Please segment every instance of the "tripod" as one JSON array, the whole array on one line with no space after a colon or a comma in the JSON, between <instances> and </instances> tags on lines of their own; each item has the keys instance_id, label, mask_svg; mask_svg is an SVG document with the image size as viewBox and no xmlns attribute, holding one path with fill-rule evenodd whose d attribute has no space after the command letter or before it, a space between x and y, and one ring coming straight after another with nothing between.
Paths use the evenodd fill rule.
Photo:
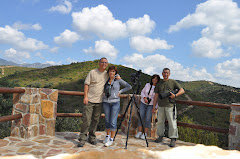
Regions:
<instances>
[{"instance_id":1,"label":"tripod","mask_svg":"<svg viewBox=\"0 0 240 159\"><path fill-rule=\"evenodd\" d=\"M137 110L138 115L143 129L143 131L145 131L145 129L140 115L139 108L136 101L135 97L136 96L134 95L139 93L139 91L141 84L139 81L138 84L137 92L136 94L134 90L135 90L136 83L133 84L133 93L129 102L127 106L123 115L122 116L121 121L118 127L113 140L115 141L115 138L118 132L119 127L120 128L125 116L127 111L128 111L129 106L131 105L130 114L129 120L128 122L128 126L127 137L126 142L125 149L127 149L128 140L130 127L131 121L132 110L133 106L133 102L135 103ZM145 139L147 146L148 148L148 142L145 134L144 132Z\"/></svg>"}]
</instances>

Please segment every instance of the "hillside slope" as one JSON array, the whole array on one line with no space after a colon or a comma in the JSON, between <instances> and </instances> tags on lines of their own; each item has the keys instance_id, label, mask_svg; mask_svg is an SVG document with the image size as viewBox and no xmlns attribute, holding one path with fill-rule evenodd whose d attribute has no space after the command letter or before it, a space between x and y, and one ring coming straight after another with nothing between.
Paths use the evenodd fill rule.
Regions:
<instances>
[{"instance_id":1,"label":"hillside slope","mask_svg":"<svg viewBox=\"0 0 240 159\"><path fill-rule=\"evenodd\" d=\"M0 78L11 75L13 74L22 72L27 71L34 70L35 68L20 67L18 66L0 66Z\"/></svg>"}]
</instances>

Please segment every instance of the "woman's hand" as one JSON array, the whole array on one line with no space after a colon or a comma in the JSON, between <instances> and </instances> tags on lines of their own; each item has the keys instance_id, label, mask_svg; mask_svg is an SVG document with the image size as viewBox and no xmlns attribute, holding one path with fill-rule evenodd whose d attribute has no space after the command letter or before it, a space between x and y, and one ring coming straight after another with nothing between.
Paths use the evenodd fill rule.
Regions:
<instances>
[{"instance_id":1,"label":"woman's hand","mask_svg":"<svg viewBox=\"0 0 240 159\"><path fill-rule=\"evenodd\" d=\"M157 108L153 108L152 111L152 113L156 113L157 112Z\"/></svg>"},{"instance_id":2,"label":"woman's hand","mask_svg":"<svg viewBox=\"0 0 240 159\"><path fill-rule=\"evenodd\" d=\"M148 103L148 101L146 97L144 97L144 101L147 105Z\"/></svg>"},{"instance_id":3,"label":"woman's hand","mask_svg":"<svg viewBox=\"0 0 240 159\"><path fill-rule=\"evenodd\" d=\"M121 78L119 74L116 74L115 77L116 80L120 80Z\"/></svg>"}]
</instances>

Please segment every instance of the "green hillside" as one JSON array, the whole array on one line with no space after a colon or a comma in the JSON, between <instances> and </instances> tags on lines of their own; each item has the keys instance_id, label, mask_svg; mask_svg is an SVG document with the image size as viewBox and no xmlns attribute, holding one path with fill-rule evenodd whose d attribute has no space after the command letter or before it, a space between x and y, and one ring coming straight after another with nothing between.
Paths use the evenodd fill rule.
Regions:
<instances>
[{"instance_id":1,"label":"green hillside","mask_svg":"<svg viewBox=\"0 0 240 159\"><path fill-rule=\"evenodd\" d=\"M0 66L0 78L11 75L11 74L27 71L36 69L34 68L20 67L14 66Z\"/></svg>"},{"instance_id":2,"label":"green hillside","mask_svg":"<svg viewBox=\"0 0 240 159\"><path fill-rule=\"evenodd\" d=\"M13 87L17 86L24 87L54 88L55 89L77 91L83 91L83 83L89 71L98 67L98 61L86 61L88 62L74 63L68 65L54 66L41 69L29 69L23 70L23 68L18 69L13 73L11 73L7 76L0 78L0 87ZM178 81L185 90L187 96L196 101L203 101L219 103L226 103L228 104L240 102L240 89L207 81L200 81L188 82ZM225 110L201 107L196 106L181 114L178 115L178 121L182 120L204 125L208 125L217 127L228 128L229 124L229 110ZM58 112L70 113L81 112L83 106L82 101L83 97L77 96L67 96L59 95L58 106ZM79 131L79 126L81 122L81 119L71 118L59 118L56 127L57 131ZM0 94L0 115L10 115L12 107L12 94ZM131 74L136 72L136 70L119 65L116 65L122 78L132 85ZM150 76L146 74L142 73L140 78L141 86L140 90L144 87L145 83L149 82ZM218 145L225 148L227 137L221 134L218 136L221 141ZM178 111L180 111L188 107L185 105L177 105ZM100 130L104 130L104 121L101 121L98 128ZM186 100L189 99L184 95L178 98ZM0 137L3 137L7 133L0 132ZM0 130L3 131L5 125L0 125ZM130 94L132 91L129 91Z\"/></svg>"},{"instance_id":3,"label":"green hillside","mask_svg":"<svg viewBox=\"0 0 240 159\"><path fill-rule=\"evenodd\" d=\"M185 90L185 94L187 94L192 100L197 101L202 101L227 104L235 103L239 103L240 101L240 89L224 85L221 85L217 83L206 81L194 81L192 82L180 82L182 86ZM190 120L191 118L190 123L194 123L203 125L207 125L215 127L224 128L228 129L229 128L230 110L223 109L219 109L204 107L194 106L194 107L183 114L179 115L179 120L185 120L186 115ZM228 144L228 134L214 133L217 134L217 138L218 144L213 144L219 146L223 148L226 148ZM188 107L185 105L178 105L178 108L181 109ZM209 136L213 136L210 132L206 131L205 131L201 133L203 134L205 133L208 137L210 133L212 135ZM195 135L191 136L192 135L189 135L189 142L194 142L190 138L194 138ZM195 134L199 134L199 131L195 133ZM201 143L202 142L197 142L197 143ZM200 136L202 135L198 135L196 136ZM205 145L206 143L203 142ZM215 141L212 142L215 143Z\"/></svg>"},{"instance_id":4,"label":"green hillside","mask_svg":"<svg viewBox=\"0 0 240 159\"><path fill-rule=\"evenodd\" d=\"M189 95L192 100L198 101L202 101L227 104L235 103L239 103L240 101L240 89L211 82L205 81L195 81L193 82L184 82L181 84L184 88L187 95ZM208 108L194 107L193 109L188 112L188 115L195 118L195 121L197 121L200 123L216 126L222 127L222 126L226 127L229 125L228 120L223 122L219 122L223 116L227 116L229 120L229 110L216 109L212 108ZM206 114L203 116L197 115L202 113ZM215 122L213 121L209 121L209 119L211 120L215 120ZM220 113L221 115L218 114Z\"/></svg>"},{"instance_id":5,"label":"green hillside","mask_svg":"<svg viewBox=\"0 0 240 159\"><path fill-rule=\"evenodd\" d=\"M206 81L194 81L192 82L183 82L182 85L185 89L186 93L192 98L196 100L203 101L205 101L228 104L231 103L239 102L240 88L237 88L219 84L217 83ZM224 98L219 98L222 97Z\"/></svg>"}]
</instances>

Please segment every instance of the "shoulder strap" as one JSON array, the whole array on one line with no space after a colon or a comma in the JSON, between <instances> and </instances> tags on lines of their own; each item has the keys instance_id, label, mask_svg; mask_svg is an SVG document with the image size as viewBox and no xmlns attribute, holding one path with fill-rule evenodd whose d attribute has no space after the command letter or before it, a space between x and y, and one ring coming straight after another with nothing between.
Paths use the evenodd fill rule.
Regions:
<instances>
[{"instance_id":1,"label":"shoulder strap","mask_svg":"<svg viewBox=\"0 0 240 159\"><path fill-rule=\"evenodd\" d=\"M108 84L108 83L110 79L109 77L108 79L105 84L105 85Z\"/></svg>"},{"instance_id":2,"label":"shoulder strap","mask_svg":"<svg viewBox=\"0 0 240 159\"><path fill-rule=\"evenodd\" d=\"M152 88L152 86L151 84L148 94L149 95Z\"/></svg>"}]
</instances>

